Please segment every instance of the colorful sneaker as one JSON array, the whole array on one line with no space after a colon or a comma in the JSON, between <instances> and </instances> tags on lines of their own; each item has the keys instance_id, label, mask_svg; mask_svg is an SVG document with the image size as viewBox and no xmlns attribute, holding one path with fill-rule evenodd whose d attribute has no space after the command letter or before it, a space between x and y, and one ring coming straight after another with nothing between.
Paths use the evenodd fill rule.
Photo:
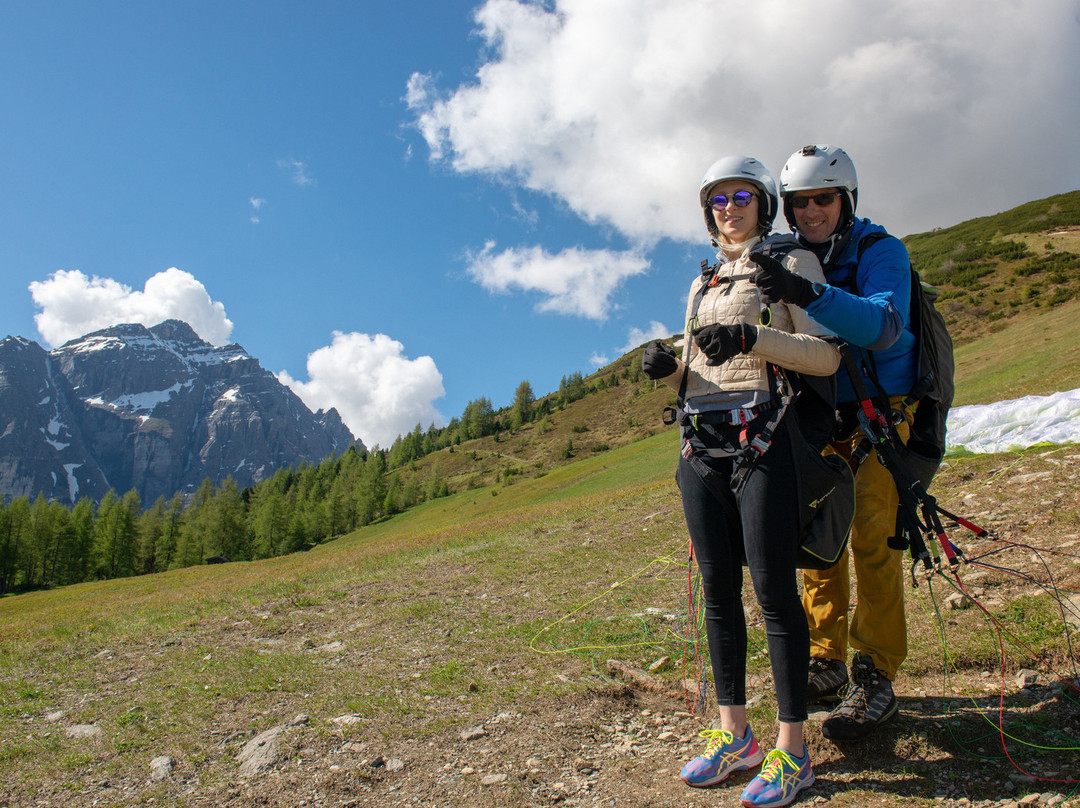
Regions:
<instances>
[{"instance_id":1,"label":"colorful sneaker","mask_svg":"<svg viewBox=\"0 0 1080 808\"><path fill-rule=\"evenodd\" d=\"M891 682L877 669L872 657L856 652L852 665L851 674L852 680L842 701L822 724L822 735L828 739L838 741L852 741L864 739L878 726L897 715L897 704Z\"/></svg>"},{"instance_id":2,"label":"colorful sneaker","mask_svg":"<svg viewBox=\"0 0 1080 808\"><path fill-rule=\"evenodd\" d=\"M840 691L848 684L849 679L846 665L840 660L818 657L811 657L808 678L807 699L810 704L840 701Z\"/></svg>"},{"instance_id":3,"label":"colorful sneaker","mask_svg":"<svg viewBox=\"0 0 1080 808\"><path fill-rule=\"evenodd\" d=\"M761 772L746 786L741 796L741 805L750 808L778 808L789 804L794 801L799 792L813 784L815 779L810 763L808 750L804 747L804 754L800 759L783 750L774 748L766 757Z\"/></svg>"},{"instance_id":4,"label":"colorful sneaker","mask_svg":"<svg viewBox=\"0 0 1080 808\"><path fill-rule=\"evenodd\" d=\"M700 732L701 736L708 739L708 743L703 753L686 764L680 774L681 780L693 787L709 787L721 782L734 772L754 767L761 763L764 757L752 732L748 725L742 738L735 738L731 732L718 729L707 729Z\"/></svg>"}]
</instances>

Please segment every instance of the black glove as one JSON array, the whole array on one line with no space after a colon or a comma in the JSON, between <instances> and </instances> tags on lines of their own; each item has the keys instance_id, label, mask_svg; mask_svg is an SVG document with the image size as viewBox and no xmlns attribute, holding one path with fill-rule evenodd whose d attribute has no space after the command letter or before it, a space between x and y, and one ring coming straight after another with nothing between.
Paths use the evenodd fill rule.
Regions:
<instances>
[{"instance_id":1,"label":"black glove","mask_svg":"<svg viewBox=\"0 0 1080 808\"><path fill-rule=\"evenodd\" d=\"M693 330L692 335L697 346L708 358L707 365L712 366L722 364L738 354L749 352L757 339L757 328L745 323L727 325L715 324Z\"/></svg>"},{"instance_id":2,"label":"black glove","mask_svg":"<svg viewBox=\"0 0 1080 808\"><path fill-rule=\"evenodd\" d=\"M759 267L753 274L751 280L769 300L778 300L804 308L819 297L810 281L786 269L779 261L763 253L755 252L748 257Z\"/></svg>"},{"instance_id":3,"label":"black glove","mask_svg":"<svg viewBox=\"0 0 1080 808\"><path fill-rule=\"evenodd\" d=\"M644 350L642 357L642 369L648 378L655 380L664 378L675 372L679 365L674 351L668 344L658 341L652 341Z\"/></svg>"}]
</instances>

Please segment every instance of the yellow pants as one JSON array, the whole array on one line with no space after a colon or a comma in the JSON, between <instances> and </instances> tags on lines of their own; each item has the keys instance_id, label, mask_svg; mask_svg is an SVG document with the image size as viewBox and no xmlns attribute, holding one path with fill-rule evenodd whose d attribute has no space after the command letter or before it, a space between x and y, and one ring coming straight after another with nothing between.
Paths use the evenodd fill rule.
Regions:
<instances>
[{"instance_id":1,"label":"yellow pants","mask_svg":"<svg viewBox=\"0 0 1080 808\"><path fill-rule=\"evenodd\" d=\"M895 533L898 496L893 479L873 452L864 461L855 476L856 504L849 550L833 568L825 570L803 570L803 607L809 623L812 656L837 659L846 663L849 642L854 649L872 657L876 665L891 681L908 652L904 598L903 553L888 547L887 539ZM848 457L861 440L862 432L848 441L831 444L827 450ZM856 580L856 604L849 625L850 579L849 555L854 562ZM903 422L896 427L905 444L909 436L909 423ZM898 396L889 402L895 406L900 401Z\"/></svg>"}]
</instances>

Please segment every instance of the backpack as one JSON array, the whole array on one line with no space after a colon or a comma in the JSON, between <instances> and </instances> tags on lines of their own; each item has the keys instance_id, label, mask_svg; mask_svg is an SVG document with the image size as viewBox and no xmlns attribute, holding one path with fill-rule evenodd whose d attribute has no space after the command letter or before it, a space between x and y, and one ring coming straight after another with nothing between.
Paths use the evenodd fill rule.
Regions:
<instances>
[{"instance_id":1,"label":"backpack","mask_svg":"<svg viewBox=\"0 0 1080 808\"><path fill-rule=\"evenodd\" d=\"M954 395L954 376L955 370L952 340L942 315L934 305L938 295L936 288L922 282L916 270L911 267L911 327L917 339L917 381L902 402L907 408L917 403L909 440L903 450L904 460L924 488L928 488L943 459L946 445L946 420ZM860 262L866 249L882 239L892 237L883 230L865 235L859 242L857 257Z\"/></svg>"}]
</instances>

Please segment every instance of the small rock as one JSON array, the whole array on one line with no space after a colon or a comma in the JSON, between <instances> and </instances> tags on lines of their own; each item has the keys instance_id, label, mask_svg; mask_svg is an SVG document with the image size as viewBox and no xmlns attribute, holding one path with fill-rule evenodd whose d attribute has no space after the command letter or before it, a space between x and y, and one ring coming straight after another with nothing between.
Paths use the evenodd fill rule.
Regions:
<instances>
[{"instance_id":1,"label":"small rock","mask_svg":"<svg viewBox=\"0 0 1080 808\"><path fill-rule=\"evenodd\" d=\"M471 775L475 773L475 769L470 766L464 766L459 772L464 776Z\"/></svg>"},{"instance_id":2,"label":"small rock","mask_svg":"<svg viewBox=\"0 0 1080 808\"><path fill-rule=\"evenodd\" d=\"M665 669L670 665L671 661L670 656L663 656L649 665L648 670L649 672L654 673Z\"/></svg>"},{"instance_id":3,"label":"small rock","mask_svg":"<svg viewBox=\"0 0 1080 808\"><path fill-rule=\"evenodd\" d=\"M154 758L150 764L151 779L155 782L163 781L169 777L176 764L175 760L171 756L163 755Z\"/></svg>"},{"instance_id":4,"label":"small rock","mask_svg":"<svg viewBox=\"0 0 1080 808\"><path fill-rule=\"evenodd\" d=\"M102 734L102 730L94 724L78 724L65 728L65 734L71 738L90 738L98 736Z\"/></svg>"},{"instance_id":5,"label":"small rock","mask_svg":"<svg viewBox=\"0 0 1080 808\"><path fill-rule=\"evenodd\" d=\"M486 736L487 732L485 728L481 726L477 726L462 731L460 736L463 741L472 741Z\"/></svg>"},{"instance_id":6,"label":"small rock","mask_svg":"<svg viewBox=\"0 0 1080 808\"><path fill-rule=\"evenodd\" d=\"M368 767L373 769L378 768L385 766L386 762L385 758L380 755L373 758L366 763Z\"/></svg>"},{"instance_id":7,"label":"small rock","mask_svg":"<svg viewBox=\"0 0 1080 808\"><path fill-rule=\"evenodd\" d=\"M362 717L354 714L352 715L345 715L339 716L331 720L331 722L339 726L353 726L362 723Z\"/></svg>"},{"instance_id":8,"label":"small rock","mask_svg":"<svg viewBox=\"0 0 1080 808\"><path fill-rule=\"evenodd\" d=\"M340 640L336 640L317 647L317 651L325 653L333 653L339 651L344 648L344 642Z\"/></svg>"},{"instance_id":9,"label":"small rock","mask_svg":"<svg viewBox=\"0 0 1080 808\"><path fill-rule=\"evenodd\" d=\"M1018 800L1019 805L1026 806L1034 805L1041 801L1041 794L1037 793L1029 794L1022 797Z\"/></svg>"},{"instance_id":10,"label":"small rock","mask_svg":"<svg viewBox=\"0 0 1080 808\"><path fill-rule=\"evenodd\" d=\"M502 773L498 774L485 775L480 782L484 785L494 785L504 783L508 778L507 774Z\"/></svg>"},{"instance_id":11,"label":"small rock","mask_svg":"<svg viewBox=\"0 0 1080 808\"><path fill-rule=\"evenodd\" d=\"M49 723L56 723L62 720L64 716L63 711L53 711L48 713L44 716L44 720Z\"/></svg>"},{"instance_id":12,"label":"small rock","mask_svg":"<svg viewBox=\"0 0 1080 808\"><path fill-rule=\"evenodd\" d=\"M385 765L387 772L395 772L400 771L405 768L405 763L402 759L392 758L387 760Z\"/></svg>"},{"instance_id":13,"label":"small rock","mask_svg":"<svg viewBox=\"0 0 1080 808\"><path fill-rule=\"evenodd\" d=\"M951 610L962 610L968 608L972 605L972 601L962 592L953 592L944 598L944 602L947 608Z\"/></svg>"},{"instance_id":14,"label":"small rock","mask_svg":"<svg viewBox=\"0 0 1080 808\"><path fill-rule=\"evenodd\" d=\"M237 759L240 763L240 774L246 776L251 776L260 774L272 768L280 762L283 758L277 743L279 737L285 729L283 725L279 725L263 732L248 741L238 755Z\"/></svg>"},{"instance_id":15,"label":"small rock","mask_svg":"<svg viewBox=\"0 0 1080 808\"><path fill-rule=\"evenodd\" d=\"M1038 676L1037 672L1023 668L1017 675L1016 684L1019 689L1022 689L1036 684L1038 680Z\"/></svg>"},{"instance_id":16,"label":"small rock","mask_svg":"<svg viewBox=\"0 0 1080 808\"><path fill-rule=\"evenodd\" d=\"M1062 794L1052 794L1045 799L1046 805L1052 808L1059 805L1065 801L1066 797Z\"/></svg>"},{"instance_id":17,"label":"small rock","mask_svg":"<svg viewBox=\"0 0 1080 808\"><path fill-rule=\"evenodd\" d=\"M304 713L299 713L289 722L289 726L296 727L296 726L307 725L310 721L310 716Z\"/></svg>"},{"instance_id":18,"label":"small rock","mask_svg":"<svg viewBox=\"0 0 1080 808\"><path fill-rule=\"evenodd\" d=\"M1042 471L1040 472L1036 472L1017 475L1010 480L1010 483L1014 485L1019 485L1031 482L1050 476L1055 472L1049 471Z\"/></svg>"}]
</instances>

